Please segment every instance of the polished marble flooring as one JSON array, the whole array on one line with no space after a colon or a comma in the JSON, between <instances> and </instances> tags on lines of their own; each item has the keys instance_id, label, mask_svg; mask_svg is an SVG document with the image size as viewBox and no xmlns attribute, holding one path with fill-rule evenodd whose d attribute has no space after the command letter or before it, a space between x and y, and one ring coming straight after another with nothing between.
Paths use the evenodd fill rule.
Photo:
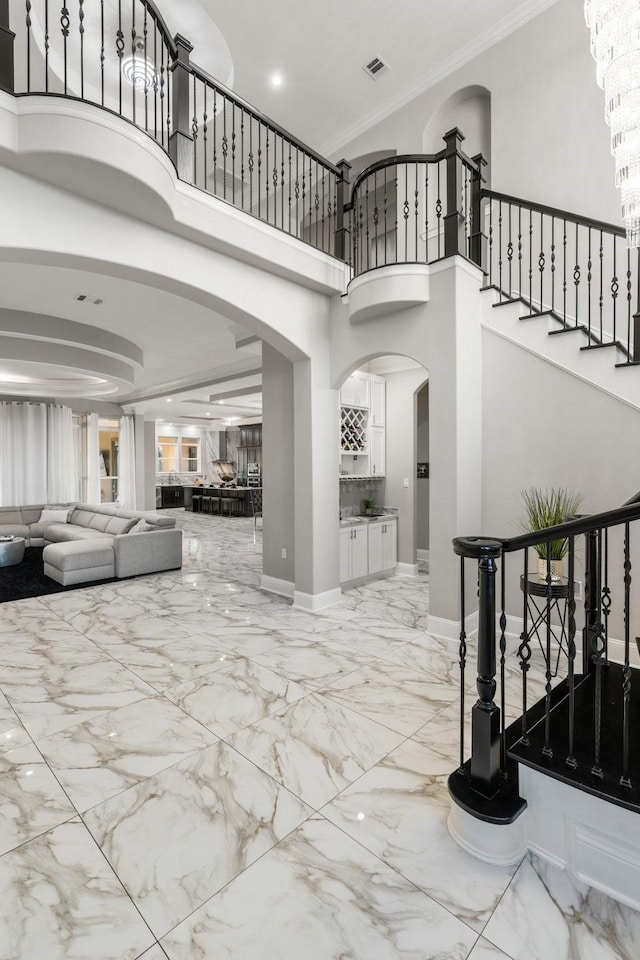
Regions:
<instances>
[{"instance_id":1,"label":"polished marble flooring","mask_svg":"<svg viewBox=\"0 0 640 960\"><path fill-rule=\"evenodd\" d=\"M260 591L261 545L249 519L200 517L174 511L185 536L183 570L2 605L0 620L0 960L347 960L632 960L640 952L640 915L571 879L568 875L531 856L513 869L489 867L460 850L447 835L447 777L456 762L459 701L455 646L427 635L428 577L385 579L354 590L323 614L311 615Z\"/></svg>"}]
</instances>

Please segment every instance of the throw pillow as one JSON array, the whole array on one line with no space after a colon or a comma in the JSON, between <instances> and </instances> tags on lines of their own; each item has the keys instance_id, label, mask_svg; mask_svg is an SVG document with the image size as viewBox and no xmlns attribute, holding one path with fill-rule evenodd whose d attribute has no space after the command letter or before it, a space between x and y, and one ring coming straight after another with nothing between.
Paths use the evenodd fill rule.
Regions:
<instances>
[{"instance_id":1,"label":"throw pillow","mask_svg":"<svg viewBox=\"0 0 640 960\"><path fill-rule=\"evenodd\" d=\"M140 533L149 532L157 529L155 526L144 519L140 519L129 531L129 533Z\"/></svg>"},{"instance_id":2,"label":"throw pillow","mask_svg":"<svg viewBox=\"0 0 640 960\"><path fill-rule=\"evenodd\" d=\"M39 521L41 523L49 523L53 522L58 523L67 523L71 511L68 509L46 508L45 506L41 513Z\"/></svg>"}]
</instances>

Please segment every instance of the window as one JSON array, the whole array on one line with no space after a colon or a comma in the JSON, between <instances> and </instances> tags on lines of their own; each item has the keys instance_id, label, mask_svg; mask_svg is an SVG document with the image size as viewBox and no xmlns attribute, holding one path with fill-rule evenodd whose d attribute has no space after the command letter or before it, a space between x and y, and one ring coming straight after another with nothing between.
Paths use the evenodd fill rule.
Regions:
<instances>
[{"instance_id":1,"label":"window","mask_svg":"<svg viewBox=\"0 0 640 960\"><path fill-rule=\"evenodd\" d=\"M157 473L168 473L172 471L179 473L200 473L200 438L175 435L158 435L157 440Z\"/></svg>"},{"instance_id":2,"label":"window","mask_svg":"<svg viewBox=\"0 0 640 960\"><path fill-rule=\"evenodd\" d=\"M101 503L112 503L118 501L119 441L119 420L104 419L100 418L99 423L99 469L101 496Z\"/></svg>"}]
</instances>

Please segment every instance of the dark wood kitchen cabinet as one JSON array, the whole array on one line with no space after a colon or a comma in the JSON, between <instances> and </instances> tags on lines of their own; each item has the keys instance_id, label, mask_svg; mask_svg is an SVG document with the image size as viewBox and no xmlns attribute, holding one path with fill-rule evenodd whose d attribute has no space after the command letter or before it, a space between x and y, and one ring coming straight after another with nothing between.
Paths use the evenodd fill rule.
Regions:
<instances>
[{"instance_id":1,"label":"dark wood kitchen cabinet","mask_svg":"<svg viewBox=\"0 0 640 960\"><path fill-rule=\"evenodd\" d=\"M161 497L160 502L160 508L184 507L184 490L182 486L172 485L160 486Z\"/></svg>"}]
</instances>

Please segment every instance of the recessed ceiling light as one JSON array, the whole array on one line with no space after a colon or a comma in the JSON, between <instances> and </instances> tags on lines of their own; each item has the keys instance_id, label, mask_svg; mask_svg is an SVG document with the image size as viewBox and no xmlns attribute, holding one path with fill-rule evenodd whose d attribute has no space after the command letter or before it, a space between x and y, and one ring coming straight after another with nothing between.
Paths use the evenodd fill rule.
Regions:
<instances>
[{"instance_id":1,"label":"recessed ceiling light","mask_svg":"<svg viewBox=\"0 0 640 960\"><path fill-rule=\"evenodd\" d=\"M172 398L167 398L166 402L168 403L172 402Z\"/></svg>"},{"instance_id":2,"label":"recessed ceiling light","mask_svg":"<svg viewBox=\"0 0 640 960\"><path fill-rule=\"evenodd\" d=\"M271 76L271 83L274 87L278 87L282 85L283 79L281 74L276 73Z\"/></svg>"},{"instance_id":3,"label":"recessed ceiling light","mask_svg":"<svg viewBox=\"0 0 640 960\"><path fill-rule=\"evenodd\" d=\"M211 415L210 411L209 413L208 411L206 414L207 417L210 417Z\"/></svg>"}]
</instances>

